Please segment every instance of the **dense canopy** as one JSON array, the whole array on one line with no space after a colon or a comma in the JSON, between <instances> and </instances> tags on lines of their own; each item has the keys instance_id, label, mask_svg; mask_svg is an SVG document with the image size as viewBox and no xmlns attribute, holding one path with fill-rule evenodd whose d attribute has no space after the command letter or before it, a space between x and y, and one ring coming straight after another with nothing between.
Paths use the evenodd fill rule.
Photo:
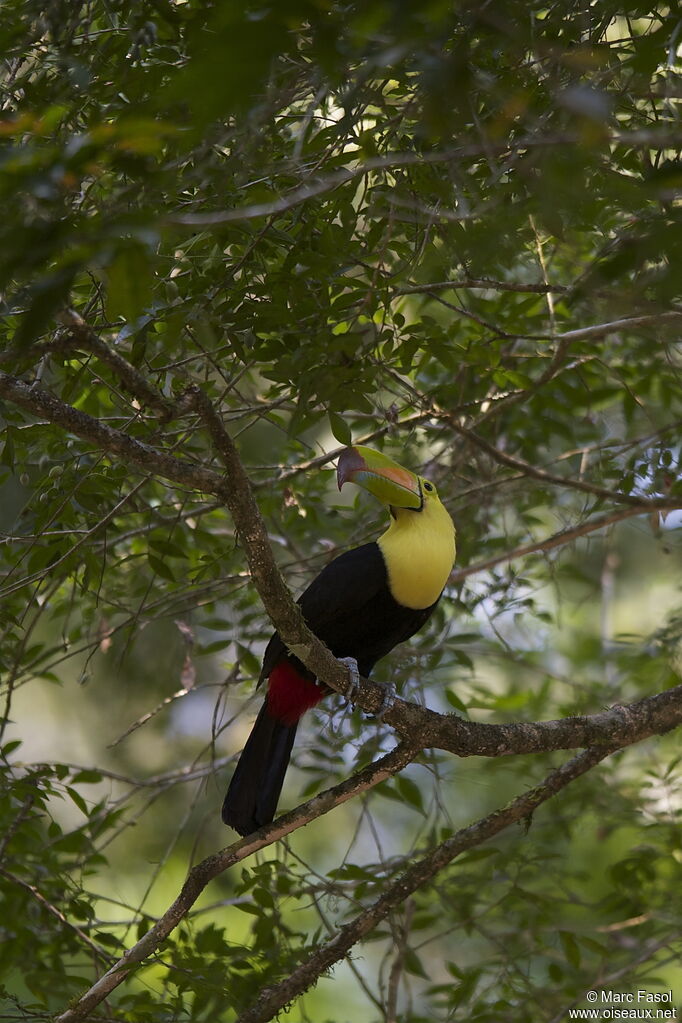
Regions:
<instances>
[{"instance_id":1,"label":"dense canopy","mask_svg":"<svg viewBox=\"0 0 682 1023\"><path fill-rule=\"evenodd\" d=\"M450 1021L559 1023L593 991L682 994L680 967L680 759L680 484L678 435L682 424L681 21L675 5L568 0L545 3L372 0L288 0L267 4L170 0L8 0L0 18L3 112L0 121L0 759L0 1015L6 1020L252 1021ZM306 717L280 806L285 809L339 785L259 843L220 853L236 837L219 822L223 791L259 702L250 698L273 623L295 643L302 639L275 564L295 596L335 553L378 535L384 512L367 497L338 496L332 466L347 443L370 444L432 479L458 526L458 562L430 626L379 664L375 678L396 683L403 700L379 723L332 696ZM341 678L315 648L310 654L331 686ZM102 976L129 950L135 971ZM377 691L364 685L359 704L376 710Z\"/></svg>"}]
</instances>

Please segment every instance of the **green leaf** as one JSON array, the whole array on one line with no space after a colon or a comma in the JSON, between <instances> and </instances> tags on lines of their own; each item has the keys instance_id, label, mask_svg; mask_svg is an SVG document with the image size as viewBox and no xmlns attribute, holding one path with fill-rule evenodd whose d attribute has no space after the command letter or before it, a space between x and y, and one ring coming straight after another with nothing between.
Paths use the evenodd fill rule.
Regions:
<instances>
[{"instance_id":1,"label":"green leaf","mask_svg":"<svg viewBox=\"0 0 682 1023\"><path fill-rule=\"evenodd\" d=\"M559 930L559 936L565 956L568 962L577 969L580 967L581 957L580 948L575 939L572 933L564 930Z\"/></svg>"},{"instance_id":2,"label":"green leaf","mask_svg":"<svg viewBox=\"0 0 682 1023\"><path fill-rule=\"evenodd\" d=\"M421 791L414 781L401 774L396 776L395 781L396 787L400 795L405 802L419 810L422 814L425 813Z\"/></svg>"},{"instance_id":3,"label":"green leaf","mask_svg":"<svg viewBox=\"0 0 682 1023\"><path fill-rule=\"evenodd\" d=\"M262 917L262 909L250 902L236 901L233 904L235 908L245 913L258 917Z\"/></svg>"},{"instance_id":4,"label":"green leaf","mask_svg":"<svg viewBox=\"0 0 682 1023\"><path fill-rule=\"evenodd\" d=\"M407 972L429 981L430 978L425 969L420 958L412 949L407 948L404 953L404 965Z\"/></svg>"},{"instance_id":5,"label":"green leaf","mask_svg":"<svg viewBox=\"0 0 682 1023\"><path fill-rule=\"evenodd\" d=\"M456 710L468 717L468 710L466 706L452 689L448 688L445 692L446 699L451 706Z\"/></svg>"},{"instance_id":6,"label":"green leaf","mask_svg":"<svg viewBox=\"0 0 682 1023\"><path fill-rule=\"evenodd\" d=\"M94 932L93 936L96 941L103 946L117 950L121 948L121 941L116 936L101 930L99 930Z\"/></svg>"},{"instance_id":7,"label":"green leaf","mask_svg":"<svg viewBox=\"0 0 682 1023\"><path fill-rule=\"evenodd\" d=\"M5 441L0 459L0 464L7 465L10 469L14 469L15 448L14 445L13 428L9 426L5 426Z\"/></svg>"},{"instance_id":8,"label":"green leaf","mask_svg":"<svg viewBox=\"0 0 682 1023\"><path fill-rule=\"evenodd\" d=\"M77 807L87 816L89 816L89 809L83 797L71 786L67 786L66 789L70 797Z\"/></svg>"},{"instance_id":9,"label":"green leaf","mask_svg":"<svg viewBox=\"0 0 682 1023\"><path fill-rule=\"evenodd\" d=\"M345 446L352 446L352 433L345 419L336 412L328 411L328 417L332 434L339 443Z\"/></svg>"},{"instance_id":10,"label":"green leaf","mask_svg":"<svg viewBox=\"0 0 682 1023\"><path fill-rule=\"evenodd\" d=\"M260 675L261 665L260 660L253 654L251 650L241 644L238 644L238 655L239 663L244 673L248 677L257 677Z\"/></svg>"},{"instance_id":11,"label":"green leaf","mask_svg":"<svg viewBox=\"0 0 682 1023\"><path fill-rule=\"evenodd\" d=\"M270 909L274 907L275 903L272 893L265 888L261 887L253 887L252 894L255 902L262 907Z\"/></svg>"},{"instance_id":12,"label":"green leaf","mask_svg":"<svg viewBox=\"0 0 682 1023\"><path fill-rule=\"evenodd\" d=\"M152 570L161 577L171 582L175 582L175 576L171 569L162 559L151 553L151 550L147 555L147 559Z\"/></svg>"},{"instance_id":13,"label":"green leaf","mask_svg":"<svg viewBox=\"0 0 682 1023\"><path fill-rule=\"evenodd\" d=\"M99 771L92 769L84 769L75 773L72 777L73 784L92 784L102 782L102 775Z\"/></svg>"},{"instance_id":14,"label":"green leaf","mask_svg":"<svg viewBox=\"0 0 682 1023\"><path fill-rule=\"evenodd\" d=\"M158 538L150 537L148 541L149 547L158 553L165 556L172 557L182 558L186 556L186 552L179 545L164 538Z\"/></svg>"}]
</instances>

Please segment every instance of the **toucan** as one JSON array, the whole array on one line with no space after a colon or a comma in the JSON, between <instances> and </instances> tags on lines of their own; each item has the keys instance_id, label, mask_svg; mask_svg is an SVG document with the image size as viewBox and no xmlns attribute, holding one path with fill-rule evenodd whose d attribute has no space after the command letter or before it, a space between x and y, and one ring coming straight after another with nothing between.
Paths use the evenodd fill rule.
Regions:
<instances>
[{"instance_id":1,"label":"toucan","mask_svg":"<svg viewBox=\"0 0 682 1023\"><path fill-rule=\"evenodd\" d=\"M337 658L347 660L350 672L368 677L376 662L399 643L408 639L422 627L437 605L455 559L455 527L432 482L405 469L386 455L362 445L344 448L337 462L338 487L350 481L365 489L387 506L392 520L387 530L375 541L353 548L330 561L297 600L307 625ZM222 821L244 836L273 820L299 721L304 712L319 702L330 691L289 651L276 631L265 649L259 683L267 682L267 694L234 772L222 808Z\"/></svg>"}]
</instances>

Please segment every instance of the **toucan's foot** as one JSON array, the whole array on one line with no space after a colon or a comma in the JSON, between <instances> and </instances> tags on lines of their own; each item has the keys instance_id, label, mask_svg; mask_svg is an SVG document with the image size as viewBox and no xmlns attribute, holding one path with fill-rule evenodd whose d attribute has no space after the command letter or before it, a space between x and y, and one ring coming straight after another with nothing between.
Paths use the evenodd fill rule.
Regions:
<instances>
[{"instance_id":1,"label":"toucan's foot","mask_svg":"<svg viewBox=\"0 0 682 1023\"><path fill-rule=\"evenodd\" d=\"M391 682L382 684L384 692L381 704L375 716L377 720L382 721L385 714L392 707L395 702L397 692L395 684Z\"/></svg>"},{"instance_id":2,"label":"toucan's foot","mask_svg":"<svg viewBox=\"0 0 682 1023\"><path fill-rule=\"evenodd\" d=\"M344 695L349 703L351 702L360 685L360 675L357 660L351 657L342 657L337 659L348 668L349 676L348 684L346 689Z\"/></svg>"}]
</instances>

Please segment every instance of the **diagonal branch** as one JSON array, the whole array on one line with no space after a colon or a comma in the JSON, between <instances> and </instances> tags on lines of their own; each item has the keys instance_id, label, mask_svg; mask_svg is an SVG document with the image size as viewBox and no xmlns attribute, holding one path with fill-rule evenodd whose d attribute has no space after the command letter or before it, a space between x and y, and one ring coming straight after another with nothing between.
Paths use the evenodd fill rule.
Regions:
<instances>
[{"instance_id":1,"label":"diagonal branch","mask_svg":"<svg viewBox=\"0 0 682 1023\"><path fill-rule=\"evenodd\" d=\"M523 545L481 561L474 562L467 566L454 570L450 577L450 582L456 584L468 577L483 571L487 571L497 566L531 554L553 550L564 546L573 540L642 514L642 508L635 506L621 508L614 512L559 531L542 540Z\"/></svg>"},{"instance_id":2,"label":"diagonal branch","mask_svg":"<svg viewBox=\"0 0 682 1023\"><path fill-rule=\"evenodd\" d=\"M375 902L338 931L334 937L319 948L287 978L272 987L263 988L251 1006L239 1016L237 1023L267 1023L286 1005L302 994L336 963L342 959L354 945L368 934L412 893L425 884L463 852L481 844L516 822L528 817L541 805L613 752L615 747L605 749L588 749L549 774L539 785L519 796L506 806L458 832L409 866Z\"/></svg>"},{"instance_id":3,"label":"diagonal branch","mask_svg":"<svg viewBox=\"0 0 682 1023\"><path fill-rule=\"evenodd\" d=\"M670 498L654 499L634 494L611 490L584 480L557 475L535 466L520 458L504 452L462 424L457 417L434 403L431 409L434 416L448 423L452 430L457 433L498 463L513 469L525 476L535 479L548 485L574 489L593 495L602 499L632 506L632 508L654 510L657 501L670 502ZM533 389L541 386L548 374L544 374ZM562 342L567 343L569 335L561 335ZM682 507L682 497L677 501L677 508Z\"/></svg>"},{"instance_id":4,"label":"diagonal branch","mask_svg":"<svg viewBox=\"0 0 682 1023\"><path fill-rule=\"evenodd\" d=\"M531 135L518 138L511 147L507 139L496 142L488 137L485 142L456 146L433 152L394 152L360 161L353 161L352 166L335 170L326 175L310 179L303 184L270 201L229 209L195 213L177 213L168 218L169 223L190 227L209 228L227 223L245 221L283 213L319 196L326 194L349 182L373 172L388 171L404 167L455 162L464 158L481 154L506 153L511 149L517 152L532 148L574 145L582 141L579 133L566 132L553 135ZM623 144L663 149L680 144L680 131L665 129L614 133L610 140L612 144Z\"/></svg>"},{"instance_id":5,"label":"diagonal branch","mask_svg":"<svg viewBox=\"0 0 682 1023\"><path fill-rule=\"evenodd\" d=\"M109 964L111 957L86 934L83 930L73 923L54 905L41 893L37 887L1 866L0 875L12 884L22 888L32 896L44 910L56 918L62 927L66 927L78 936L81 942L93 952L97 959Z\"/></svg>"},{"instance_id":6,"label":"diagonal branch","mask_svg":"<svg viewBox=\"0 0 682 1023\"><path fill-rule=\"evenodd\" d=\"M74 310L66 309L58 317L66 329L66 334L59 340L62 345L91 352L114 371L126 388L145 404L150 406L165 419L171 418L175 410L174 403L162 395L155 387L151 386L145 376L140 372L118 352L105 343L93 329Z\"/></svg>"},{"instance_id":7,"label":"diagonal branch","mask_svg":"<svg viewBox=\"0 0 682 1023\"><path fill-rule=\"evenodd\" d=\"M218 497L229 509L246 556L252 578L266 610L288 648L320 679L339 693L347 688L347 670L306 626L274 560L267 532L237 450L216 411L198 386L188 389L181 403L183 409L193 408L200 415L226 468L226 476L194 463L183 461L112 428L60 401L53 395L0 372L0 397L5 397L35 415L39 415L145 471ZM383 719L408 741L424 748L438 748L462 756L495 756L575 748L618 741L622 746L666 731L682 723L682 687L677 687L653 697L589 717L568 718L553 722L519 723L499 725L467 721L450 714L444 715L399 699L385 714ZM354 700L365 711L375 715L383 705L384 689L379 684L363 679ZM641 499L641 511L677 507L679 502Z\"/></svg>"},{"instance_id":8,"label":"diagonal branch","mask_svg":"<svg viewBox=\"0 0 682 1023\"><path fill-rule=\"evenodd\" d=\"M601 324L597 324L571 330L554 336L553 340L559 342L569 342L597 337L602 337L610 334L642 327L653 326L663 323L678 321L682 316L682 311L673 310L662 312L629 317Z\"/></svg>"},{"instance_id":9,"label":"diagonal branch","mask_svg":"<svg viewBox=\"0 0 682 1023\"><path fill-rule=\"evenodd\" d=\"M41 341L19 348L12 347L0 353L0 366L9 365L17 372L17 365L24 366L29 361L34 362L44 357L57 355L66 356L81 352L89 352L115 372L123 385L142 403L152 408L164 419L169 419L176 410L174 403L162 395L132 364L113 348L106 344L102 339L74 309L64 309L57 316L64 329L51 341Z\"/></svg>"},{"instance_id":10,"label":"diagonal branch","mask_svg":"<svg viewBox=\"0 0 682 1023\"><path fill-rule=\"evenodd\" d=\"M558 475L536 466L516 456L511 455L497 447L463 424L460 415L443 407L416 387L410 385L410 389L424 411L420 414L445 423L456 433L481 450L497 463L511 468L520 475L536 479L546 484L588 493L603 500L627 505L638 510L669 510L662 505L678 508L682 507L682 497L675 501L671 497L654 498L608 489L581 479ZM499 403L519 400L537 391L553 378L561 365L570 341L570 335L564 334L557 337L558 343L554 354L546 369L528 389L509 393L499 398ZM479 426L490 414L490 410L478 419ZM406 383L398 374L394 375L402 383ZM504 554L500 560L507 560ZM682 313L673 314L682 317Z\"/></svg>"},{"instance_id":11,"label":"diagonal branch","mask_svg":"<svg viewBox=\"0 0 682 1023\"><path fill-rule=\"evenodd\" d=\"M590 749L548 777L542 785L515 800L513 804L461 832L410 867L385 895L319 950L282 985L264 991L241 1023L265 1020L314 981L396 905L460 853L522 817L619 746L627 745L649 735L664 732L682 722L682 685L628 707L618 707L591 717L550 722L497 725L474 723L399 701L386 715L386 721L409 740L386 758L274 823L194 867L177 899L156 925L72 1007L59 1018L59 1023L73 1023L82 1019L125 979L130 969L148 957L180 921L212 878L243 858L392 774L414 758L419 749L430 745L462 755L489 756L591 745ZM266 529L237 451L214 406L197 386L189 388L174 411L194 410L199 415L227 470L224 475L175 457L124 434L63 403L53 395L0 372L0 396L92 442L130 464L184 486L210 493L225 503L231 513L261 600L286 644L321 679L340 691L346 686L346 670L305 625L273 559ZM364 680L357 701L363 709L375 713L382 700L382 688ZM643 508L660 507L660 502L642 502Z\"/></svg>"},{"instance_id":12,"label":"diagonal branch","mask_svg":"<svg viewBox=\"0 0 682 1023\"><path fill-rule=\"evenodd\" d=\"M185 917L212 879L259 850L277 841L328 812L344 802L377 785L399 771L412 761L418 751L414 746L402 744L386 755L338 785L319 794L255 833L206 858L191 869L179 894L170 907L148 932L141 938L73 1005L57 1018L56 1023L75 1023L84 1019L124 981L132 970L160 948L163 942Z\"/></svg>"},{"instance_id":13,"label":"diagonal branch","mask_svg":"<svg viewBox=\"0 0 682 1023\"><path fill-rule=\"evenodd\" d=\"M183 487L214 495L224 500L228 487L223 476L194 462L187 461L168 454L157 448L138 440L63 402L50 392L37 386L31 386L16 377L0 372L0 398L5 398L40 419L44 419L87 441L131 466L161 477Z\"/></svg>"}]
</instances>

